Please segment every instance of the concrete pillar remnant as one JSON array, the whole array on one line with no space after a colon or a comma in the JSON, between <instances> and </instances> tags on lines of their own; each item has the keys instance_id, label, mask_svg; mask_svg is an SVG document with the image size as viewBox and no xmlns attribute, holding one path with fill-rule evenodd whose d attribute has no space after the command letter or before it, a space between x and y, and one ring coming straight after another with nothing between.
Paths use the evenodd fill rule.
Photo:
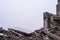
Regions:
<instances>
[{"instance_id":1,"label":"concrete pillar remnant","mask_svg":"<svg viewBox=\"0 0 60 40\"><path fill-rule=\"evenodd\" d=\"M60 0L58 0L57 9L56 7L57 16L60 17Z\"/></svg>"}]
</instances>

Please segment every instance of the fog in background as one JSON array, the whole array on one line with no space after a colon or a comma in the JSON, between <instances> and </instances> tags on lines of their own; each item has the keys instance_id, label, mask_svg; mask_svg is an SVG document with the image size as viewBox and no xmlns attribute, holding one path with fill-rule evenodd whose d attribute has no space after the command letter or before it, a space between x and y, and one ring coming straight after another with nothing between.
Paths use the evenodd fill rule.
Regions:
<instances>
[{"instance_id":1,"label":"fog in background","mask_svg":"<svg viewBox=\"0 0 60 40\"><path fill-rule=\"evenodd\" d=\"M0 0L0 27L8 28L12 28L16 29L27 32L33 32L33 31L41 28L42 26L43 28L43 12L47 11L48 12L55 14L56 12L56 8L57 0Z\"/></svg>"}]
</instances>

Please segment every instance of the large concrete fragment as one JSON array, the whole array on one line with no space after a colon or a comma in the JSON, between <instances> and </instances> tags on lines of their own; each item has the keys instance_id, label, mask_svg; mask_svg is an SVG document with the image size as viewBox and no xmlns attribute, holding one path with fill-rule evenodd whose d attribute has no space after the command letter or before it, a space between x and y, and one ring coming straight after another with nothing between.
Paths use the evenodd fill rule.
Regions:
<instances>
[{"instance_id":1,"label":"large concrete fragment","mask_svg":"<svg viewBox=\"0 0 60 40\"><path fill-rule=\"evenodd\" d=\"M47 35L49 36L47 37L50 37L54 39L55 40L60 40L60 37L56 35L49 32L50 31L43 30L43 32Z\"/></svg>"}]
</instances>

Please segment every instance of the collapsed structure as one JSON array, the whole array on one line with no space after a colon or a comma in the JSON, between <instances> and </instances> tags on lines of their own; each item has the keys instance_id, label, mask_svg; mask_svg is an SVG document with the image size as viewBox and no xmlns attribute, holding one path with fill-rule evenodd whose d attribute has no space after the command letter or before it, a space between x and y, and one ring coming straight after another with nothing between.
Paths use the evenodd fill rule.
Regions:
<instances>
[{"instance_id":1,"label":"collapsed structure","mask_svg":"<svg viewBox=\"0 0 60 40\"><path fill-rule=\"evenodd\" d=\"M48 35L53 37L50 37L50 39L52 38L52 39L54 39L54 40L60 40L60 0L58 0L58 3L56 7L56 14L51 14L51 13L46 12L44 13L44 30L49 31L50 33L48 33L48 34L51 34L52 33L53 35ZM47 34L47 33L46 33ZM56 36L56 37L55 37Z\"/></svg>"},{"instance_id":2,"label":"collapsed structure","mask_svg":"<svg viewBox=\"0 0 60 40\"><path fill-rule=\"evenodd\" d=\"M48 12L44 12L44 27L31 33L27 33L17 30L8 28L8 30L6 30L2 28L0 28L0 40L60 40L60 0L58 0L57 8L56 12L57 10L56 15L54 14L52 14Z\"/></svg>"}]
</instances>

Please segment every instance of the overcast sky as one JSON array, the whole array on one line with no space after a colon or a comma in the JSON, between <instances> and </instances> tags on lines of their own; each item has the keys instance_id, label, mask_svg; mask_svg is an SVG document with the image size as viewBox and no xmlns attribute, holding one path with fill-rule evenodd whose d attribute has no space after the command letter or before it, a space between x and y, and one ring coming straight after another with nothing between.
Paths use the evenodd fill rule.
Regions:
<instances>
[{"instance_id":1,"label":"overcast sky","mask_svg":"<svg viewBox=\"0 0 60 40\"><path fill-rule=\"evenodd\" d=\"M47 11L48 12L55 14L57 12L55 11L56 9L57 0L0 0L0 27L9 28L14 28L19 30L28 31L26 32L31 32L37 29L41 29L39 28L43 27L43 12Z\"/></svg>"}]
</instances>

